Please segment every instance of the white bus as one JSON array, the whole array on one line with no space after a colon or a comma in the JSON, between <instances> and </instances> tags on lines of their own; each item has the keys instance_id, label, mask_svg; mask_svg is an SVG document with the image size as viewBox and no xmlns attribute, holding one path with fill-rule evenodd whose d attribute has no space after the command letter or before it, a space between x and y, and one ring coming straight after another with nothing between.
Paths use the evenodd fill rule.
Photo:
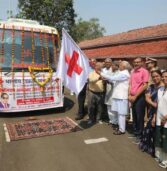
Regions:
<instances>
[{"instance_id":1,"label":"white bus","mask_svg":"<svg viewBox=\"0 0 167 171\"><path fill-rule=\"evenodd\" d=\"M56 77L57 52L58 52L59 37L58 32L55 28L47 26L41 25L36 21L19 19L10 19L7 21L0 21L0 112L7 112L26 111L43 109L59 107L63 106L62 84L60 79Z\"/></svg>"}]
</instances>

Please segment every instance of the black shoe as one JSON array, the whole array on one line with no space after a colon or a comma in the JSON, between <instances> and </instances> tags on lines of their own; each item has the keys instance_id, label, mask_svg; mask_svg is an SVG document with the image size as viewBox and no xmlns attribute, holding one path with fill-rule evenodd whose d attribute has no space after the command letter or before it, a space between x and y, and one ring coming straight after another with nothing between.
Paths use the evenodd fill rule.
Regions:
<instances>
[{"instance_id":1,"label":"black shoe","mask_svg":"<svg viewBox=\"0 0 167 171\"><path fill-rule=\"evenodd\" d=\"M75 120L81 120L85 117L81 116L77 116L76 115Z\"/></svg>"},{"instance_id":2,"label":"black shoe","mask_svg":"<svg viewBox=\"0 0 167 171\"><path fill-rule=\"evenodd\" d=\"M112 124L113 131L114 130L118 130L119 126L115 124Z\"/></svg>"},{"instance_id":3,"label":"black shoe","mask_svg":"<svg viewBox=\"0 0 167 171\"><path fill-rule=\"evenodd\" d=\"M92 120L88 120L87 124L89 125L93 125L96 124L96 121Z\"/></svg>"},{"instance_id":4,"label":"black shoe","mask_svg":"<svg viewBox=\"0 0 167 171\"><path fill-rule=\"evenodd\" d=\"M122 132L119 130L116 131L112 134L117 135L121 135L126 133L124 132Z\"/></svg>"}]
</instances>

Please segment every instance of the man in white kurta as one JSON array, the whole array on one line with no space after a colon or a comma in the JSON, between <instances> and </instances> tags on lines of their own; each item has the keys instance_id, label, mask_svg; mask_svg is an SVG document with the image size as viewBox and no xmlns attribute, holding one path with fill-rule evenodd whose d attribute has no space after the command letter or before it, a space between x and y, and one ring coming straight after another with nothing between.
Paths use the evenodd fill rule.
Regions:
<instances>
[{"instance_id":1,"label":"man in white kurta","mask_svg":"<svg viewBox=\"0 0 167 171\"><path fill-rule=\"evenodd\" d=\"M106 79L105 84L105 98L104 103L106 104L107 108L107 114L109 119L109 123L112 123L111 118L112 114L113 116L111 109L111 103L112 97L113 85L110 81L109 83ZM106 58L105 61L105 68L102 69L102 71L103 73L111 76L112 74L112 66L111 68L112 64L112 60L110 58Z\"/></svg>"},{"instance_id":2,"label":"man in white kurta","mask_svg":"<svg viewBox=\"0 0 167 171\"><path fill-rule=\"evenodd\" d=\"M120 135L125 133L126 123L126 116L128 113L128 97L129 79L130 75L128 70L129 64L127 61L122 61L119 66L119 70L120 70L118 74L111 76L109 76L103 73L100 75L106 79L111 82L115 82L112 97L112 111L117 112L118 116L118 121L119 129L114 132L115 135Z\"/></svg>"}]
</instances>

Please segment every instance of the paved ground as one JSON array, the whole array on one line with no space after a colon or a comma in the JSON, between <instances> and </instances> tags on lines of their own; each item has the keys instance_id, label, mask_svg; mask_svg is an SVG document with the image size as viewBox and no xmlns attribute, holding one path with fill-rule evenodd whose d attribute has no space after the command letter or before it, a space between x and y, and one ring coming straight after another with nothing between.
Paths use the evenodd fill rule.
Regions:
<instances>
[{"instance_id":1,"label":"paved ground","mask_svg":"<svg viewBox=\"0 0 167 171\"><path fill-rule=\"evenodd\" d=\"M50 110L27 113L13 114L4 115L0 114L0 171L77 171L138 171L159 171L163 170L157 164L150 156L138 150L137 146L133 144L131 139L128 139L128 134L121 136L114 136L111 127L106 124L97 124L91 127L87 127L86 118L80 123L85 129L82 131L77 132L46 137L29 139L25 140L13 141L9 143L6 142L3 127L3 122L18 120L22 120L29 116L34 116L38 118L44 118L64 116L68 116L73 119L74 119L77 108L75 96L69 96L69 92L66 92L65 106L65 110L60 110L54 109ZM101 143L86 145L84 142L85 139L99 138L106 137L110 141Z\"/></svg>"}]
</instances>

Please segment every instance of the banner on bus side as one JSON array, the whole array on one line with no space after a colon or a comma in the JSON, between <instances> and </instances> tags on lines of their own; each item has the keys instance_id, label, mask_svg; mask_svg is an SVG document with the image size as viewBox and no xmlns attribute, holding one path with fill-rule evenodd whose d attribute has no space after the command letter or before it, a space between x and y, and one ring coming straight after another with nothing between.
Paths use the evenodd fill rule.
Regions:
<instances>
[{"instance_id":1,"label":"banner on bus side","mask_svg":"<svg viewBox=\"0 0 167 171\"><path fill-rule=\"evenodd\" d=\"M23 72L16 72L13 80L12 77L11 73L5 73L4 71L2 76L3 80L1 84L0 91L0 112L9 112L24 111L35 110L59 107L63 106L62 84L60 79L57 78L55 73L54 72L50 80L42 87L33 80L29 72L25 72L24 75L24 80L23 77ZM47 74L45 73L36 73L36 79L41 82L43 81L47 78Z\"/></svg>"}]
</instances>

